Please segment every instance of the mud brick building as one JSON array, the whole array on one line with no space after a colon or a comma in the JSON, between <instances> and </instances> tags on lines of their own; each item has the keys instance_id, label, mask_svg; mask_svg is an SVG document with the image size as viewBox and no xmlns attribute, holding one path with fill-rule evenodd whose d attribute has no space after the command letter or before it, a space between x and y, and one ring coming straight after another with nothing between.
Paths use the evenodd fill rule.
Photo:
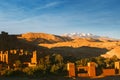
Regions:
<instances>
[{"instance_id":1,"label":"mud brick building","mask_svg":"<svg viewBox=\"0 0 120 80\"><path fill-rule=\"evenodd\" d=\"M115 66L116 74L120 74L120 61L116 61L118 62L115 62Z\"/></svg>"},{"instance_id":2,"label":"mud brick building","mask_svg":"<svg viewBox=\"0 0 120 80\"><path fill-rule=\"evenodd\" d=\"M94 62L90 62L86 65L88 66L78 66L77 69L77 76L80 77L92 77L96 76L96 68L95 70L96 64Z\"/></svg>"},{"instance_id":3,"label":"mud brick building","mask_svg":"<svg viewBox=\"0 0 120 80\"><path fill-rule=\"evenodd\" d=\"M38 62L38 58L39 60L37 53L37 51L35 51L31 52L31 56L29 53L30 52L26 53L23 49L18 49L20 50L10 50L4 51L0 51L0 62L5 64L9 66L9 67L13 67L15 62L15 61L19 60L24 64L28 65L29 67L36 66Z\"/></svg>"},{"instance_id":4,"label":"mud brick building","mask_svg":"<svg viewBox=\"0 0 120 80\"><path fill-rule=\"evenodd\" d=\"M16 53L16 50L12 51L14 52L10 51L0 51L0 61L9 65L12 65L14 61L18 60L19 58L19 54ZM12 53L11 54L11 52L12 52Z\"/></svg>"},{"instance_id":5,"label":"mud brick building","mask_svg":"<svg viewBox=\"0 0 120 80\"><path fill-rule=\"evenodd\" d=\"M96 72L95 65L97 65L93 62L89 62L87 66L81 66L75 67L75 64L73 63L69 63L67 64L68 76L71 77L75 77L77 75L79 77L92 77L96 76Z\"/></svg>"},{"instance_id":6,"label":"mud brick building","mask_svg":"<svg viewBox=\"0 0 120 80\"><path fill-rule=\"evenodd\" d=\"M97 73L96 67L96 63L92 62L90 62L86 65L88 66L75 66L75 64L73 63L69 63L67 64L68 76L71 77L76 77L74 76L83 77L95 77ZM114 68L110 68L102 69L102 73L99 75L108 76L120 75L120 61L118 61L114 63Z\"/></svg>"},{"instance_id":7,"label":"mud brick building","mask_svg":"<svg viewBox=\"0 0 120 80\"><path fill-rule=\"evenodd\" d=\"M73 63L69 63L67 64L68 76L71 77L75 77L76 76L75 71L75 64Z\"/></svg>"}]
</instances>

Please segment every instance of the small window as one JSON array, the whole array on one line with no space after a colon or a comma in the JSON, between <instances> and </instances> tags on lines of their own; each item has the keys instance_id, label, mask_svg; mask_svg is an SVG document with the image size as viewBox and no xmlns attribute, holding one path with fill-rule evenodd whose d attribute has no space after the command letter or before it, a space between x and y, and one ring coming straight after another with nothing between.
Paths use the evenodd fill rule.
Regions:
<instances>
[{"instance_id":1,"label":"small window","mask_svg":"<svg viewBox=\"0 0 120 80\"><path fill-rule=\"evenodd\" d=\"M79 69L78 73L87 73L89 72L85 69Z\"/></svg>"}]
</instances>

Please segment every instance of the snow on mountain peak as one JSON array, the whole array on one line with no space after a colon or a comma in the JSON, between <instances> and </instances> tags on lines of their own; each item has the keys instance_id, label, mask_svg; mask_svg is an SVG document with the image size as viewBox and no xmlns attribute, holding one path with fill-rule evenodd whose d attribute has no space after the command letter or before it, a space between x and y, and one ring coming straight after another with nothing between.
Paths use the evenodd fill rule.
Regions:
<instances>
[{"instance_id":1,"label":"snow on mountain peak","mask_svg":"<svg viewBox=\"0 0 120 80\"><path fill-rule=\"evenodd\" d=\"M66 33L61 36L65 36L73 38L99 38L101 36L94 35L90 33L79 33L75 32L77 33Z\"/></svg>"}]
</instances>

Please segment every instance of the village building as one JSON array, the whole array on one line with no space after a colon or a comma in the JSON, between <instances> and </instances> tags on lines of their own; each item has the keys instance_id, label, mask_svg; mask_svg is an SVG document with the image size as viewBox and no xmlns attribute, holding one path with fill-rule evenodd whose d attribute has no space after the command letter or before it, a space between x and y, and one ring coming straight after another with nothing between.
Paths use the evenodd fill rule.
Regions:
<instances>
[{"instance_id":1,"label":"village building","mask_svg":"<svg viewBox=\"0 0 120 80\"><path fill-rule=\"evenodd\" d=\"M96 73L97 75L96 64L97 63L91 62L90 62L86 65L88 66L75 66L75 64L73 63L67 63L68 76L71 77L76 77L74 76L81 77L93 77L97 76ZM117 62L116 61L114 65L115 67L111 69L112 68L102 69L102 71L101 75L105 76L109 76L120 75L120 61Z\"/></svg>"},{"instance_id":2,"label":"village building","mask_svg":"<svg viewBox=\"0 0 120 80\"><path fill-rule=\"evenodd\" d=\"M120 61L116 61L118 62L115 62L115 66L116 74L120 74Z\"/></svg>"},{"instance_id":3,"label":"village building","mask_svg":"<svg viewBox=\"0 0 120 80\"><path fill-rule=\"evenodd\" d=\"M69 77L73 77L77 75L79 77L92 77L96 76L95 63L93 62L89 62L87 66L80 66L76 67L76 70L75 68L75 64L73 63L68 63L67 66L68 73ZM76 75L76 73L77 73L77 74Z\"/></svg>"},{"instance_id":4,"label":"village building","mask_svg":"<svg viewBox=\"0 0 120 80\"><path fill-rule=\"evenodd\" d=\"M25 54L24 55L24 50L22 49L18 50L11 50L7 51L9 50L5 51L0 51L0 62L1 62L0 66L1 68L2 64L4 64L8 65L9 68L11 68L15 66L15 61L20 60L22 64L27 66L30 67L35 67L37 65L38 59L37 51L33 51L32 54L33 55L27 54L29 53Z\"/></svg>"},{"instance_id":5,"label":"village building","mask_svg":"<svg viewBox=\"0 0 120 80\"><path fill-rule=\"evenodd\" d=\"M75 77L76 76L75 71L75 64L73 63L69 63L67 64L68 76L71 77Z\"/></svg>"}]
</instances>

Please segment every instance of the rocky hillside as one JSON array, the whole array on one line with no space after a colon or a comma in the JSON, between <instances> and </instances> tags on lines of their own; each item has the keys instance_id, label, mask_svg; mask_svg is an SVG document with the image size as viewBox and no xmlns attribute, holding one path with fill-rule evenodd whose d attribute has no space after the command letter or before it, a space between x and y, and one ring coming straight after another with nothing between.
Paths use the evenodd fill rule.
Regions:
<instances>
[{"instance_id":1,"label":"rocky hillside","mask_svg":"<svg viewBox=\"0 0 120 80\"><path fill-rule=\"evenodd\" d=\"M112 40L113 41L109 40L102 39L104 40L89 38L81 38L71 39L70 37L66 37L49 34L43 33L27 33L19 35L9 35L8 33L4 32L3 31L0 35L0 50L17 49L33 50L37 50L35 49L42 51L42 52L47 51L47 54L55 53L59 53L63 55L64 56L68 56L66 57L71 56L77 58L94 57L99 56L105 54L105 55L106 56L117 55L119 57L120 48L116 46L120 46L120 41ZM106 54L104 53L108 53ZM116 47L118 48L115 48Z\"/></svg>"},{"instance_id":2,"label":"rocky hillside","mask_svg":"<svg viewBox=\"0 0 120 80\"><path fill-rule=\"evenodd\" d=\"M111 40L111 38L109 39L108 37L107 39L99 36L99 38L92 38L92 36L94 37L98 37L98 36L91 34L82 34L80 35L85 37L79 38L81 37L72 39L72 37L68 36L60 36L51 34L43 33L36 33L28 32L30 33L21 34L21 36L17 37L20 39L31 43L37 45L49 48L60 47L71 47L75 48L85 46L92 47L101 48L105 48L109 50L114 48L115 47L120 45L120 41L118 40Z\"/></svg>"},{"instance_id":3,"label":"rocky hillside","mask_svg":"<svg viewBox=\"0 0 120 80\"><path fill-rule=\"evenodd\" d=\"M29 32L31 33L26 33L21 35L20 37L19 35L19 38L24 39L28 41L32 42L36 44L47 43L53 43L62 42L71 41L72 39L68 37L59 36L51 34L43 33L35 33Z\"/></svg>"},{"instance_id":4,"label":"rocky hillside","mask_svg":"<svg viewBox=\"0 0 120 80\"><path fill-rule=\"evenodd\" d=\"M66 42L62 42L51 44L40 44L38 45L46 47L54 51L55 52L61 53L62 55L66 56L70 56L78 58L94 57L96 57L104 54L118 46L120 46L120 42L116 41L111 41L113 42L109 41L101 41L93 39L86 39L80 38L82 39L76 39L72 41ZM120 56L120 52L118 49L117 52L113 53L118 57ZM108 56L109 57L107 54L106 57Z\"/></svg>"},{"instance_id":5,"label":"rocky hillside","mask_svg":"<svg viewBox=\"0 0 120 80\"><path fill-rule=\"evenodd\" d=\"M65 56L70 56L78 58L94 57L96 57L104 54L118 46L120 46L120 42L118 41L111 41L105 40L107 41L101 41L96 39L86 38L80 38L78 39L74 39L76 40L66 42L62 42L51 44L40 44L38 45L43 46L49 48L51 51L60 53ZM120 52L119 50L116 54L118 54L118 52Z\"/></svg>"},{"instance_id":6,"label":"rocky hillside","mask_svg":"<svg viewBox=\"0 0 120 80\"><path fill-rule=\"evenodd\" d=\"M23 49L27 51L31 51L36 50L46 51L47 48L46 48L39 46L36 45L26 41L22 40L19 38L17 37L21 35L11 35L6 32L1 32L0 37L0 50L4 51L4 50L17 49L15 50L19 49Z\"/></svg>"},{"instance_id":7,"label":"rocky hillside","mask_svg":"<svg viewBox=\"0 0 120 80\"><path fill-rule=\"evenodd\" d=\"M102 55L113 49L118 46L120 46L120 41L118 40L111 39L107 38L104 38L99 36L95 36L91 34L87 34L87 36L88 37L75 38L73 39L72 37L68 36L60 36L51 34L43 33L24 33L26 34L22 34L19 36L18 37L20 41L30 43L37 46L41 46L44 47L49 48L50 53L59 53L63 55L64 56L73 56L78 58L83 57L81 58L88 57L94 57ZM98 38L92 38L88 36L93 36ZM82 35L85 36L86 36L86 35Z\"/></svg>"},{"instance_id":8,"label":"rocky hillside","mask_svg":"<svg viewBox=\"0 0 120 80\"><path fill-rule=\"evenodd\" d=\"M101 48L105 48L109 50L113 49L115 47L120 45L120 42L118 41L102 41L95 39L84 38L80 38L78 39L74 39L76 40L66 42L62 42L51 44L39 44L40 46L49 47L47 48L61 47L71 47L76 48L84 46L92 47Z\"/></svg>"},{"instance_id":9,"label":"rocky hillside","mask_svg":"<svg viewBox=\"0 0 120 80\"><path fill-rule=\"evenodd\" d=\"M75 48L71 47L55 47L50 49L51 53L55 53L53 52L61 54L66 57L70 58L74 58L78 59L83 58L87 58L100 56L102 54L106 53L108 50L104 48L99 48L93 47L84 46Z\"/></svg>"},{"instance_id":10,"label":"rocky hillside","mask_svg":"<svg viewBox=\"0 0 120 80\"><path fill-rule=\"evenodd\" d=\"M101 55L101 56L106 58L110 58L114 56L117 56L120 60L120 46L119 46L117 47L116 47L113 49L109 51L105 54Z\"/></svg>"}]
</instances>

